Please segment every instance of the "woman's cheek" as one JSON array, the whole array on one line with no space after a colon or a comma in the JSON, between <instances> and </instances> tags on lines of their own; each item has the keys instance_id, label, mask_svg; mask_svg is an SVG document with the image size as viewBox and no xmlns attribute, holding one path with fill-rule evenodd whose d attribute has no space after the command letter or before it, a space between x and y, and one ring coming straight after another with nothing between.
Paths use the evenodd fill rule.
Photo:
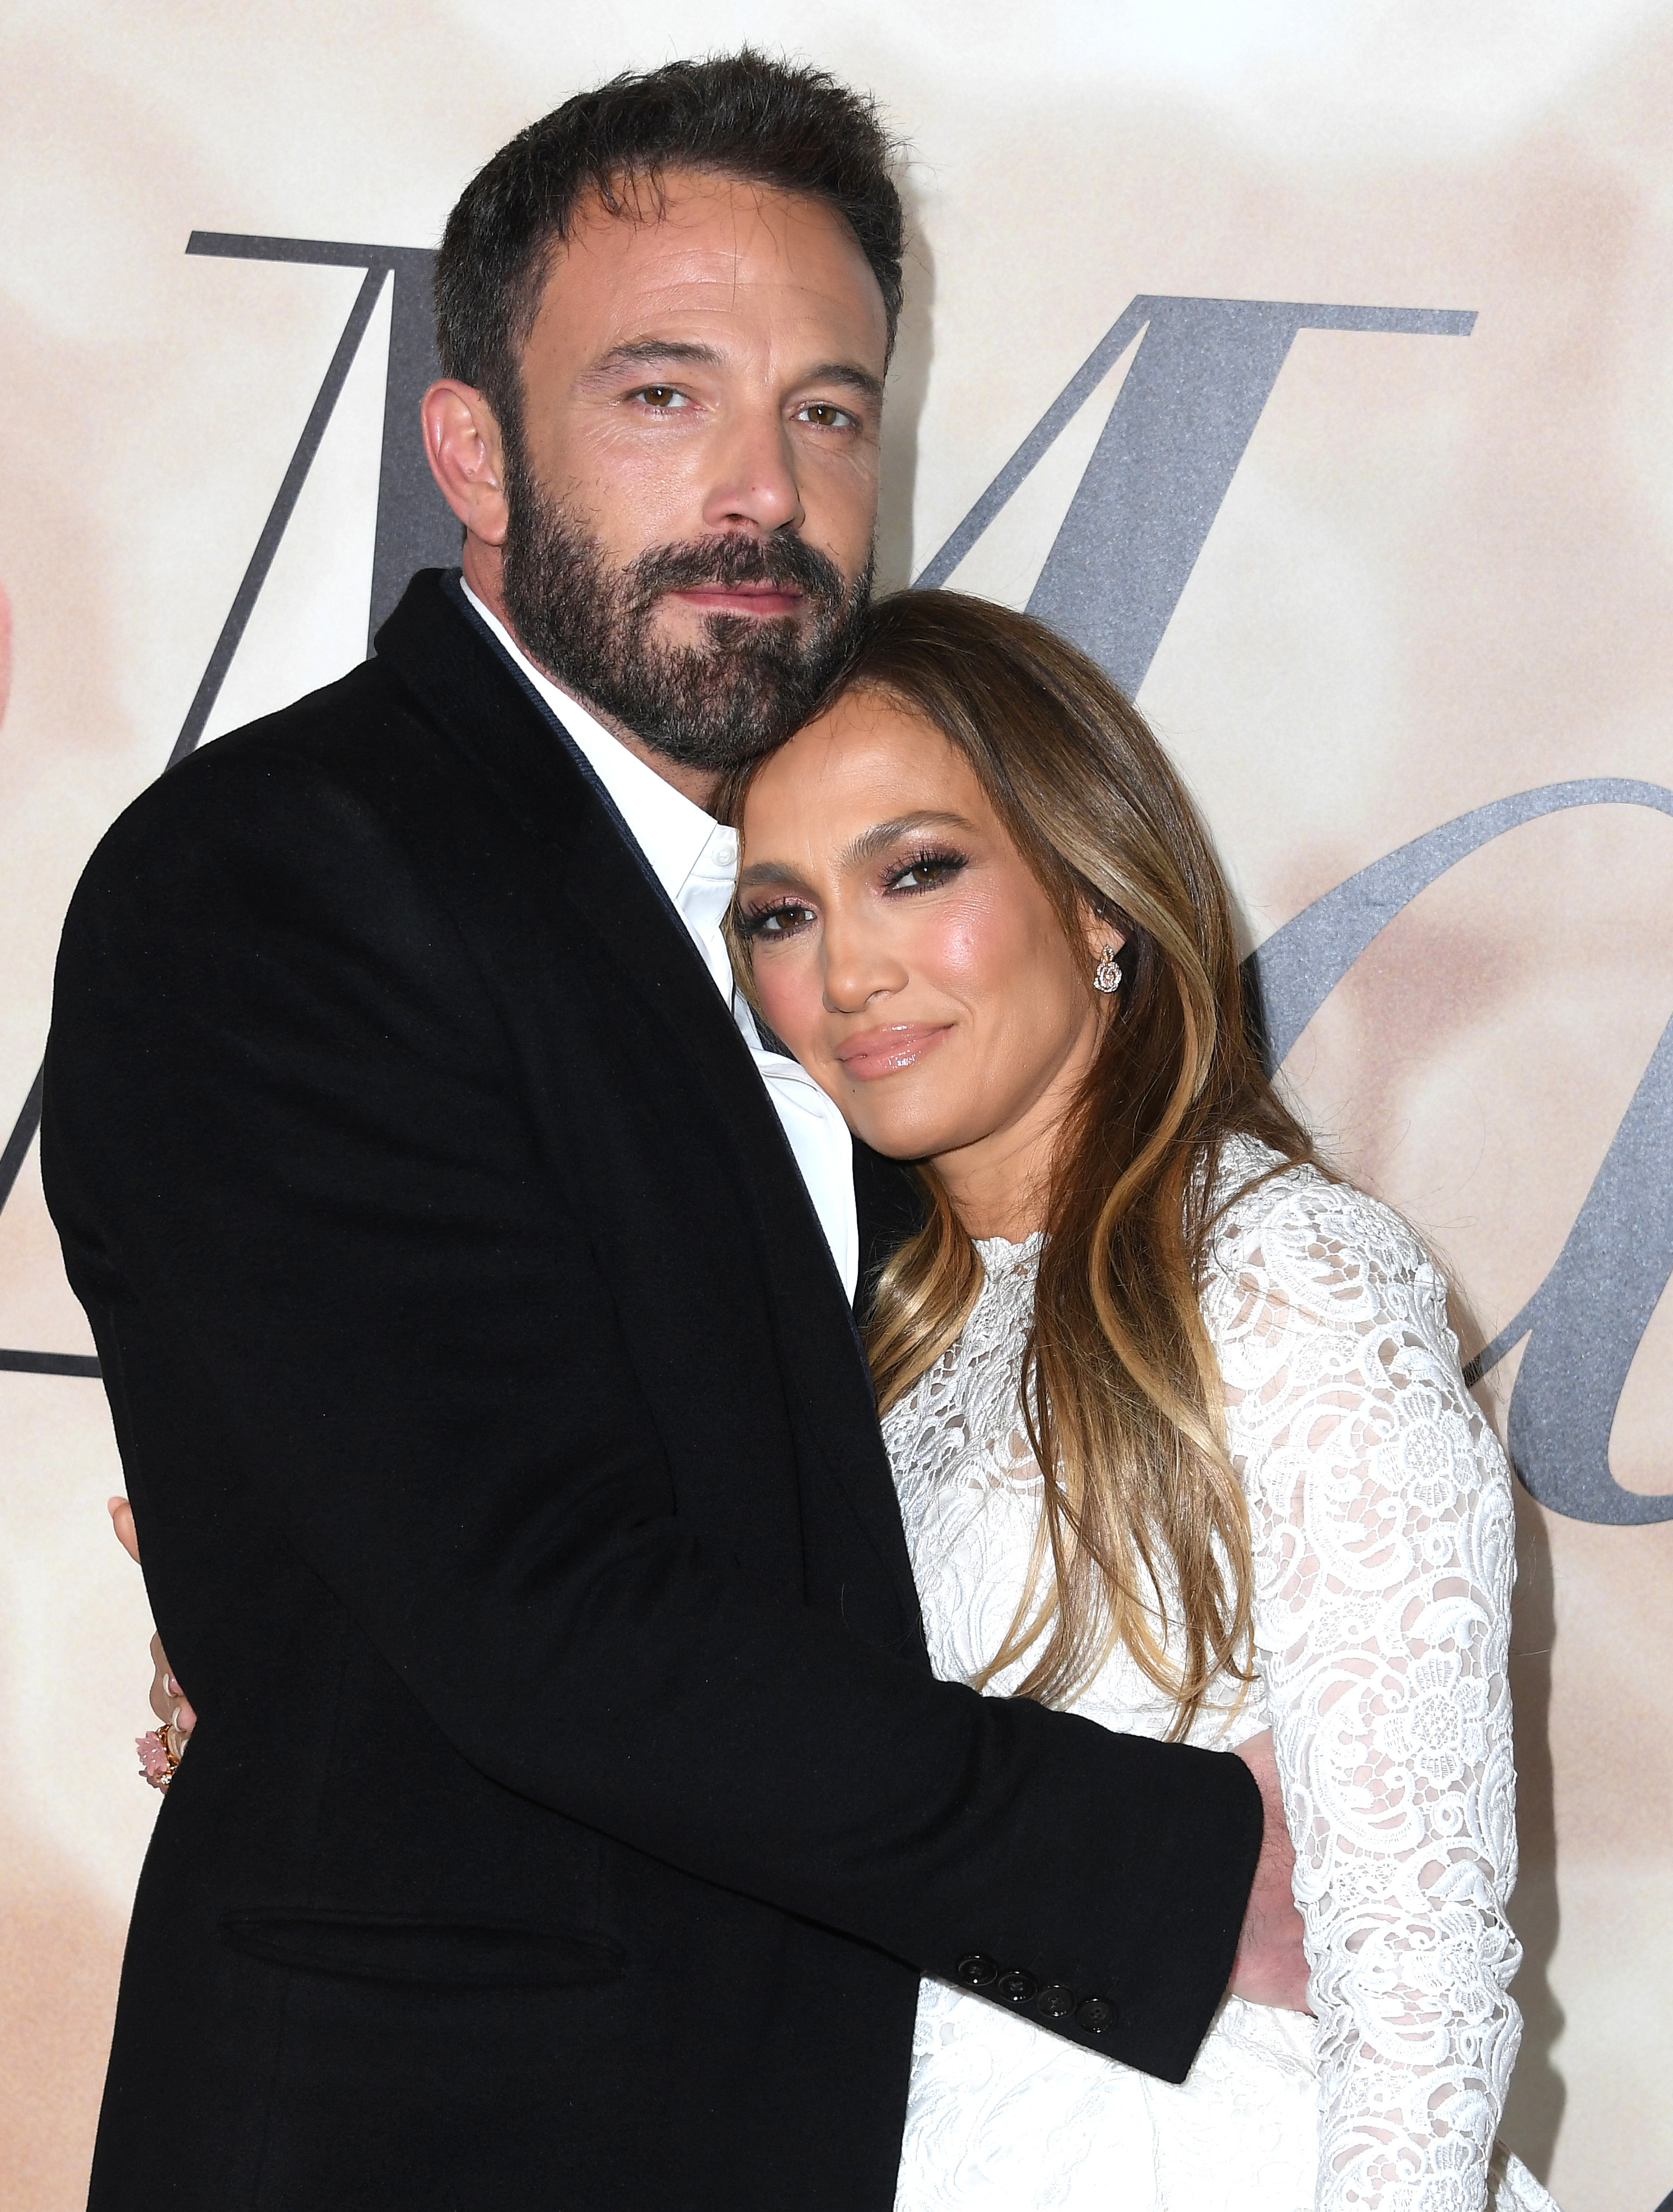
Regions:
<instances>
[{"instance_id":1,"label":"woman's cheek","mask_svg":"<svg viewBox=\"0 0 1673 2212\"><path fill-rule=\"evenodd\" d=\"M756 959L753 981L765 1022L798 1058L805 1059L813 1042L812 1031L818 1012L818 993L811 982L811 963L797 960L794 951L788 947Z\"/></svg>"},{"instance_id":2,"label":"woman's cheek","mask_svg":"<svg viewBox=\"0 0 1673 2212\"><path fill-rule=\"evenodd\" d=\"M912 964L926 979L957 988L959 998L968 1000L983 988L1002 988L1012 962L1008 940L1015 936L1014 926L1000 902L989 898L946 902L937 908L925 908L912 952Z\"/></svg>"}]
</instances>

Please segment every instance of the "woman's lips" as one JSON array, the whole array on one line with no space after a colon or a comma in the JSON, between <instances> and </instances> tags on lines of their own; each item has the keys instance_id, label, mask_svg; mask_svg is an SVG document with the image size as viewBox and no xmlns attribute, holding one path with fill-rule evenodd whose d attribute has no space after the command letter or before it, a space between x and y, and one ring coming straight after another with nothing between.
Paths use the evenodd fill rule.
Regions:
<instances>
[{"instance_id":1,"label":"woman's lips","mask_svg":"<svg viewBox=\"0 0 1673 2212\"><path fill-rule=\"evenodd\" d=\"M907 1024L876 1029L851 1036L836 1048L835 1057L850 1077L863 1082L898 1072L915 1064L949 1034L951 1024Z\"/></svg>"}]
</instances>

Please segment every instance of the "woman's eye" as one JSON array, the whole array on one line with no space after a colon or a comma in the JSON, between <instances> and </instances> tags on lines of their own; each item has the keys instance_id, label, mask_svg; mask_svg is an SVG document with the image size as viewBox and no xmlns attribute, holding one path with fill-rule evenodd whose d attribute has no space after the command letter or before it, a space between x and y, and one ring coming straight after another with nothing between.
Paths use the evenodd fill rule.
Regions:
<instances>
[{"instance_id":1,"label":"woman's eye","mask_svg":"<svg viewBox=\"0 0 1673 2212\"><path fill-rule=\"evenodd\" d=\"M654 385L638 389L632 396L654 410L666 411L687 406L690 403L686 396L676 388L664 385Z\"/></svg>"},{"instance_id":2,"label":"woman's eye","mask_svg":"<svg viewBox=\"0 0 1673 2212\"><path fill-rule=\"evenodd\" d=\"M832 428L856 427L858 419L847 410L831 403L805 403L797 411L797 419L811 422L816 427Z\"/></svg>"},{"instance_id":3,"label":"woman's eye","mask_svg":"<svg viewBox=\"0 0 1673 2212\"><path fill-rule=\"evenodd\" d=\"M885 883L889 890L921 891L940 887L953 878L966 864L961 856L951 854L926 854L909 862L891 873Z\"/></svg>"},{"instance_id":4,"label":"woman's eye","mask_svg":"<svg viewBox=\"0 0 1673 2212\"><path fill-rule=\"evenodd\" d=\"M751 940L778 941L800 931L815 920L812 908L793 902L746 915L743 919L743 933Z\"/></svg>"}]
</instances>

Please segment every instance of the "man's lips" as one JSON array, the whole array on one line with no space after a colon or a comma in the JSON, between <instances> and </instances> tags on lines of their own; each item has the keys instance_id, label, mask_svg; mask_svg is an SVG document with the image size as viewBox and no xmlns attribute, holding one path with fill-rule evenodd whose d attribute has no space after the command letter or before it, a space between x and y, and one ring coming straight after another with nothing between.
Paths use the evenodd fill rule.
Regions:
<instances>
[{"instance_id":1,"label":"man's lips","mask_svg":"<svg viewBox=\"0 0 1673 2212\"><path fill-rule=\"evenodd\" d=\"M728 586L715 584L672 591L666 596L703 615L739 615L765 619L798 614L805 604L805 594L796 587L764 583L745 583Z\"/></svg>"},{"instance_id":2,"label":"man's lips","mask_svg":"<svg viewBox=\"0 0 1673 2212\"><path fill-rule=\"evenodd\" d=\"M849 1076L859 1081L874 1079L912 1066L950 1033L951 1025L918 1023L881 1027L851 1036L836 1048L834 1055Z\"/></svg>"}]
</instances>

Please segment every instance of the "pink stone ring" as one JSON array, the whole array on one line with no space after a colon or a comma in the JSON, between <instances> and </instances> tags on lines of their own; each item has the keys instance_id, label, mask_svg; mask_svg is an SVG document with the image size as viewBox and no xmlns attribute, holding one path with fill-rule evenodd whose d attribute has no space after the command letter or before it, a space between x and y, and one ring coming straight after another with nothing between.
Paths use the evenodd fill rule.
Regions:
<instances>
[{"instance_id":1,"label":"pink stone ring","mask_svg":"<svg viewBox=\"0 0 1673 2212\"><path fill-rule=\"evenodd\" d=\"M166 1792L180 1760L183 1741L175 1726L164 1723L137 1738L136 1747L140 1760L140 1774L152 1788Z\"/></svg>"}]
</instances>

